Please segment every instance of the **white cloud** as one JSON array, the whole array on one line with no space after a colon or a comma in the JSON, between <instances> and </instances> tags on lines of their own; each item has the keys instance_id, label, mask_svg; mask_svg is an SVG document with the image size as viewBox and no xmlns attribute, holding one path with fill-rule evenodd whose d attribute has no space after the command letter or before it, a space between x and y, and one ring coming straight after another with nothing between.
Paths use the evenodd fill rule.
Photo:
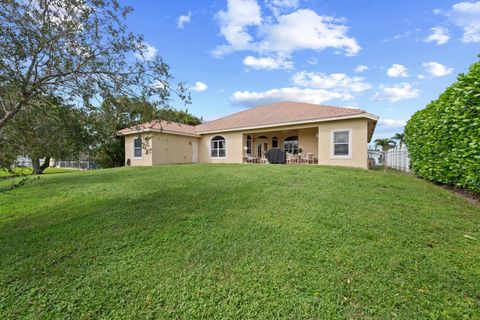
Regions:
<instances>
[{"instance_id":1,"label":"white cloud","mask_svg":"<svg viewBox=\"0 0 480 320\"><path fill-rule=\"evenodd\" d=\"M254 69L265 69L269 70L284 69L293 69L293 62L279 57L275 58L271 57L257 58L252 56L248 56L243 60L243 64Z\"/></svg>"},{"instance_id":2,"label":"white cloud","mask_svg":"<svg viewBox=\"0 0 480 320\"><path fill-rule=\"evenodd\" d=\"M406 121L404 120L386 119L380 119L379 122L380 128L389 128L387 129L399 128L403 127L406 125Z\"/></svg>"},{"instance_id":3,"label":"white cloud","mask_svg":"<svg viewBox=\"0 0 480 320\"><path fill-rule=\"evenodd\" d=\"M355 68L355 72L358 73L362 73L369 70L369 67L365 65L359 65Z\"/></svg>"},{"instance_id":4,"label":"white cloud","mask_svg":"<svg viewBox=\"0 0 480 320\"><path fill-rule=\"evenodd\" d=\"M452 10L453 19L458 26L462 27L464 32L463 36L462 41L467 43L480 42L480 1L476 2L461 2L453 5Z\"/></svg>"},{"instance_id":5,"label":"white cloud","mask_svg":"<svg viewBox=\"0 0 480 320\"><path fill-rule=\"evenodd\" d=\"M177 20L177 26L179 29L183 29L185 24L189 23L191 20L191 11L189 11L187 15L181 15Z\"/></svg>"},{"instance_id":6,"label":"white cloud","mask_svg":"<svg viewBox=\"0 0 480 320\"><path fill-rule=\"evenodd\" d=\"M328 16L322 16L309 9L302 9L286 14L279 14L274 17L262 19L260 7L256 0L229 0L227 10L218 12L217 16L220 26L220 32L228 43L217 47L212 54L219 56L236 51L247 50L260 53L264 55L271 54L286 57L295 51L308 49L319 51L329 48L344 50L347 56L357 55L361 48L355 38L347 36L348 28L343 19L338 19ZM298 5L297 1L268 1L271 7L275 3L277 9L281 3L283 8L293 8Z\"/></svg>"},{"instance_id":7,"label":"white cloud","mask_svg":"<svg viewBox=\"0 0 480 320\"><path fill-rule=\"evenodd\" d=\"M272 10L273 14L277 16L282 12L289 9L294 9L298 7L299 5L299 0L265 0L265 2L267 6L270 10Z\"/></svg>"},{"instance_id":8,"label":"white cloud","mask_svg":"<svg viewBox=\"0 0 480 320\"><path fill-rule=\"evenodd\" d=\"M453 69L454 68L449 68L439 63L435 62L426 62L421 65L425 68L425 71L434 77L442 77L452 73Z\"/></svg>"},{"instance_id":9,"label":"white cloud","mask_svg":"<svg viewBox=\"0 0 480 320\"><path fill-rule=\"evenodd\" d=\"M412 87L412 85L408 83L402 83L391 87L381 86L380 91L376 93L372 98L372 100L383 101L396 102L401 100L412 99L418 97L420 91L417 89Z\"/></svg>"},{"instance_id":10,"label":"white cloud","mask_svg":"<svg viewBox=\"0 0 480 320\"><path fill-rule=\"evenodd\" d=\"M448 33L448 29L441 27L435 27L430 29L433 32L428 37L424 39L424 42L435 42L436 44L437 45L441 45L447 43L450 38L449 34Z\"/></svg>"},{"instance_id":11,"label":"white cloud","mask_svg":"<svg viewBox=\"0 0 480 320\"><path fill-rule=\"evenodd\" d=\"M230 97L233 104L245 106L255 106L255 105L281 101L295 101L319 104L335 99L350 100L354 97L347 93L334 92L321 89L311 89L307 88L305 89L294 87L286 87L288 88L273 89L261 92L241 91L237 91Z\"/></svg>"},{"instance_id":12,"label":"white cloud","mask_svg":"<svg viewBox=\"0 0 480 320\"><path fill-rule=\"evenodd\" d=\"M417 78L421 80L425 79L425 75L421 74L420 74L416 76L418 77Z\"/></svg>"},{"instance_id":13,"label":"white cloud","mask_svg":"<svg viewBox=\"0 0 480 320\"><path fill-rule=\"evenodd\" d=\"M137 59L142 60L150 61L150 60L154 59L157 54L158 50L153 46L152 46L145 42L143 42L141 48L139 48L139 52L135 52L135 54L134 54Z\"/></svg>"},{"instance_id":14,"label":"white cloud","mask_svg":"<svg viewBox=\"0 0 480 320\"><path fill-rule=\"evenodd\" d=\"M411 31L405 31L405 32L398 34L397 34L392 38L395 40L397 40L409 37L411 35Z\"/></svg>"},{"instance_id":15,"label":"white cloud","mask_svg":"<svg viewBox=\"0 0 480 320\"><path fill-rule=\"evenodd\" d=\"M432 10L432 12L436 15L438 15L442 13L443 12L442 9L437 9L439 8Z\"/></svg>"},{"instance_id":16,"label":"white cloud","mask_svg":"<svg viewBox=\"0 0 480 320\"><path fill-rule=\"evenodd\" d=\"M408 71L406 67L402 65L398 64L393 64L387 71L387 75L390 77L408 77Z\"/></svg>"},{"instance_id":17,"label":"white cloud","mask_svg":"<svg viewBox=\"0 0 480 320\"><path fill-rule=\"evenodd\" d=\"M264 51L271 51L288 55L295 51L300 50L309 49L319 51L329 48L333 48L339 50L345 50L347 56L352 56L357 54L361 48L355 39L347 36L348 27L342 24L343 20L334 18L329 16L321 16L309 9L302 9L289 14L278 16L276 23L265 24L261 26L260 34L264 37L259 46L259 50Z\"/></svg>"},{"instance_id":18,"label":"white cloud","mask_svg":"<svg viewBox=\"0 0 480 320\"><path fill-rule=\"evenodd\" d=\"M261 10L256 0L228 0L227 11L220 11L216 14L220 25L220 32L225 38L229 45L218 46L214 52L214 55L219 56L228 53L240 50L247 50L252 49L252 45L253 37L247 32L247 27L252 26L258 26L262 23Z\"/></svg>"},{"instance_id":19,"label":"white cloud","mask_svg":"<svg viewBox=\"0 0 480 320\"><path fill-rule=\"evenodd\" d=\"M191 90L199 92L207 91L208 87L205 83L198 81L196 81L194 86L190 87L190 91Z\"/></svg>"},{"instance_id":20,"label":"white cloud","mask_svg":"<svg viewBox=\"0 0 480 320\"><path fill-rule=\"evenodd\" d=\"M365 82L363 77L350 77L342 73L335 73L327 75L327 74L303 71L295 74L292 78L294 84L298 86L316 88L330 90L337 92L351 92L358 93L369 89L372 87L369 83Z\"/></svg>"}]
</instances>

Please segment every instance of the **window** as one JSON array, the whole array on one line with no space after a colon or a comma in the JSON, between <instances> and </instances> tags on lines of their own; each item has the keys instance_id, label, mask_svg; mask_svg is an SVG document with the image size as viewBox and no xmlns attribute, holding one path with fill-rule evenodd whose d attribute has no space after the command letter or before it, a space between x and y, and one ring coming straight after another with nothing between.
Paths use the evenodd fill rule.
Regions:
<instances>
[{"instance_id":1,"label":"window","mask_svg":"<svg viewBox=\"0 0 480 320\"><path fill-rule=\"evenodd\" d=\"M278 141L277 137L273 137L272 140L272 148L278 148Z\"/></svg>"},{"instance_id":2,"label":"window","mask_svg":"<svg viewBox=\"0 0 480 320\"><path fill-rule=\"evenodd\" d=\"M298 137L296 136L291 136L284 140L284 148L287 153L294 154L298 154Z\"/></svg>"},{"instance_id":3,"label":"window","mask_svg":"<svg viewBox=\"0 0 480 320\"><path fill-rule=\"evenodd\" d=\"M248 135L247 138L247 149L246 153L249 155L253 154L252 153L252 140L250 135Z\"/></svg>"},{"instance_id":4,"label":"window","mask_svg":"<svg viewBox=\"0 0 480 320\"><path fill-rule=\"evenodd\" d=\"M350 135L351 131L349 130L341 130L337 131L333 131L332 134L332 154L333 156L348 157L350 156L350 152L351 146L350 147L351 137Z\"/></svg>"},{"instance_id":5,"label":"window","mask_svg":"<svg viewBox=\"0 0 480 320\"><path fill-rule=\"evenodd\" d=\"M211 141L211 157L214 158L226 158L226 141L224 137L220 136L215 136Z\"/></svg>"},{"instance_id":6,"label":"window","mask_svg":"<svg viewBox=\"0 0 480 320\"><path fill-rule=\"evenodd\" d=\"M134 158L141 158L142 156L142 139L140 138L136 138L138 139L134 139Z\"/></svg>"}]
</instances>

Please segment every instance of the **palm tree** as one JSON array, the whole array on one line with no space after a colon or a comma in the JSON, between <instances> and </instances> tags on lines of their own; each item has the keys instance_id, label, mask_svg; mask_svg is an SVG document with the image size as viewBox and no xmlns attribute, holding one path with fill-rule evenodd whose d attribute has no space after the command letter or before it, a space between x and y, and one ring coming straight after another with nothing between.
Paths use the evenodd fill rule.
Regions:
<instances>
[{"instance_id":1,"label":"palm tree","mask_svg":"<svg viewBox=\"0 0 480 320\"><path fill-rule=\"evenodd\" d=\"M392 139L398 141L399 143L399 145L400 149L401 149L404 143L405 135L403 132L401 133L396 133Z\"/></svg>"},{"instance_id":2,"label":"palm tree","mask_svg":"<svg viewBox=\"0 0 480 320\"><path fill-rule=\"evenodd\" d=\"M396 146L396 142L388 138L383 138L385 139L377 139L374 141L376 147L380 146L382 149L383 158L384 162L384 170L386 173L387 168L386 163L386 155L388 150Z\"/></svg>"}]
</instances>

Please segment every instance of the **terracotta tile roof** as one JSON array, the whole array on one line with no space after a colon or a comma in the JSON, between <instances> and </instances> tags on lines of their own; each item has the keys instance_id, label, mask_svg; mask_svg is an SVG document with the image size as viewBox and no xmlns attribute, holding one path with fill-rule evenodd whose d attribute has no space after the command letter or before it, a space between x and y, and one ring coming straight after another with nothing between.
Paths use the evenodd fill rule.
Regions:
<instances>
[{"instance_id":1,"label":"terracotta tile roof","mask_svg":"<svg viewBox=\"0 0 480 320\"><path fill-rule=\"evenodd\" d=\"M181 124L176 122L169 122L162 120L153 120L153 121L141 124L128 128L123 129L118 132L120 135L142 131L151 129L156 131L157 130L175 133L185 134L192 135L197 135L195 130L195 126L185 124Z\"/></svg>"},{"instance_id":2,"label":"terracotta tile roof","mask_svg":"<svg viewBox=\"0 0 480 320\"><path fill-rule=\"evenodd\" d=\"M281 102L263 105L250 109L236 113L232 115L215 120L196 126L196 133L227 130L238 128L255 127L269 125L277 125L285 123L332 118L366 113L366 111L352 108L337 107L295 102Z\"/></svg>"},{"instance_id":3,"label":"terracotta tile roof","mask_svg":"<svg viewBox=\"0 0 480 320\"><path fill-rule=\"evenodd\" d=\"M155 130L160 130L175 133L194 135L198 135L205 132L226 131L244 128L260 127L271 125L280 125L294 122L311 121L363 114L367 115L366 111L358 109L341 107L327 106L313 104L294 102L281 102L263 105L195 126L160 120L156 120L133 127L122 129L117 133L121 135L150 129Z\"/></svg>"}]
</instances>

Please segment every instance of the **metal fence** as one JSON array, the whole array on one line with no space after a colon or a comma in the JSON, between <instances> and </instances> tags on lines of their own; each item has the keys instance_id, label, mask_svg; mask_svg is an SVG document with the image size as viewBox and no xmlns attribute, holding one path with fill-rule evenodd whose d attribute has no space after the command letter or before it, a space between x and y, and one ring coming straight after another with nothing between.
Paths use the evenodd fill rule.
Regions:
<instances>
[{"instance_id":1,"label":"metal fence","mask_svg":"<svg viewBox=\"0 0 480 320\"><path fill-rule=\"evenodd\" d=\"M101 167L96 163L91 161L85 160L72 161L66 160L58 160L56 161L55 162L55 167L60 168L71 168L85 170L98 169Z\"/></svg>"},{"instance_id":2,"label":"metal fence","mask_svg":"<svg viewBox=\"0 0 480 320\"><path fill-rule=\"evenodd\" d=\"M381 151L375 150L369 150L369 159L371 164L375 166L380 166L385 164L386 161L386 167L391 168L405 172L411 172L410 165L410 159L409 154L407 149L390 149L385 154Z\"/></svg>"},{"instance_id":3,"label":"metal fence","mask_svg":"<svg viewBox=\"0 0 480 320\"><path fill-rule=\"evenodd\" d=\"M99 169L101 167L93 161L87 160L50 160L50 167L63 168L67 168L83 170ZM16 158L15 164L16 166L27 167L32 167L32 162L30 158L23 156ZM40 159L40 165L43 165L45 159Z\"/></svg>"}]
</instances>

